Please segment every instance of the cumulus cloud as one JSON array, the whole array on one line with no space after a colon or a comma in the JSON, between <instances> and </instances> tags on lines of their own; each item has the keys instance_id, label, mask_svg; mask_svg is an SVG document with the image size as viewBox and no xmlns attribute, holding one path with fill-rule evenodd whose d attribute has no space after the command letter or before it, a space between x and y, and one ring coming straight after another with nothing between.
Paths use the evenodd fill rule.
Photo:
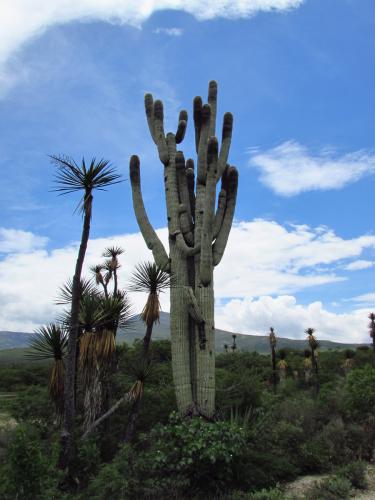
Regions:
<instances>
[{"instance_id":1,"label":"cumulus cloud","mask_svg":"<svg viewBox=\"0 0 375 500\"><path fill-rule=\"evenodd\" d=\"M164 35L177 37L182 35L183 33L183 29L179 28L158 28L154 30L153 33L158 34L164 34Z\"/></svg>"},{"instance_id":2,"label":"cumulus cloud","mask_svg":"<svg viewBox=\"0 0 375 500\"><path fill-rule=\"evenodd\" d=\"M294 196L306 191L339 189L375 172L375 152L371 151L361 150L346 154L340 155L330 149L323 149L313 155L306 147L294 141L287 141L274 148L261 152L254 150L250 151L251 156L249 164L260 171L260 178L261 182L278 194L284 196Z\"/></svg>"},{"instance_id":3,"label":"cumulus cloud","mask_svg":"<svg viewBox=\"0 0 375 500\"><path fill-rule=\"evenodd\" d=\"M229 328L230 311L229 304L241 305L254 303L254 298L269 295L288 295L306 288L342 280L346 277L337 274L341 268L337 263L356 261L363 251L375 245L375 235L344 240L325 227L312 228L305 226L283 226L275 222L260 219L249 222L236 223L232 229L226 252L222 262L215 272L215 291L218 302L217 327ZM73 272L77 251L77 243L48 252L40 242L21 252L5 254L0 262L0 278L2 285L0 292L0 330L17 330L30 331L39 325L53 320L59 310L54 304L58 288ZM120 282L125 287L136 263L153 258L139 233L89 240L84 272L88 276L88 267L102 261L101 255L105 247L111 245L122 246L127 251L121 258ZM138 312L142 309L145 299L144 295L133 293L134 311ZM234 320L230 329L246 331L248 324L244 319L240 329L242 319ZM161 298L163 310L169 311L169 294L163 294ZM167 229L157 230L161 238L167 246ZM321 322L331 320L331 316L319 312ZM332 319L332 325L326 335L334 335L335 324ZM310 311L323 310L311 305ZM269 315L265 314L265 322L269 324ZM343 330L337 328L337 335L342 335ZM226 306L219 305L229 300ZM264 304L264 299L260 300L259 304ZM319 325L324 323L314 322Z\"/></svg>"},{"instance_id":4,"label":"cumulus cloud","mask_svg":"<svg viewBox=\"0 0 375 500\"><path fill-rule=\"evenodd\" d=\"M17 253L28 252L39 248L43 248L48 242L48 238L35 235L31 232L13 229L1 228L0 226L0 254L13 253Z\"/></svg>"},{"instance_id":5,"label":"cumulus cloud","mask_svg":"<svg viewBox=\"0 0 375 500\"><path fill-rule=\"evenodd\" d=\"M233 18L244 18L255 14L260 11L282 11L300 6L304 0L223 0L219 2L213 0L156 0L56 0L49 2L43 0L5 0L0 3L0 17L2 21L2 28L0 34L0 77L6 80L10 78L1 67L9 58L29 40L41 34L53 25L67 23L73 21L86 21L99 20L114 23L123 23L138 27L154 13L161 10L170 9L184 11L193 15L200 20L212 19L216 17Z\"/></svg>"},{"instance_id":6,"label":"cumulus cloud","mask_svg":"<svg viewBox=\"0 0 375 500\"><path fill-rule=\"evenodd\" d=\"M271 326L275 326L278 336L299 339L304 338L304 330L309 327L315 327L318 338L330 340L354 343L369 343L369 337L367 331L367 316L365 312L360 310L349 313L338 314L327 311L319 301L306 305L297 304L296 298L292 296L282 296L274 298L267 296L256 299L234 299L218 309L216 315L216 322L222 328L230 331L249 334L265 335Z\"/></svg>"}]
</instances>

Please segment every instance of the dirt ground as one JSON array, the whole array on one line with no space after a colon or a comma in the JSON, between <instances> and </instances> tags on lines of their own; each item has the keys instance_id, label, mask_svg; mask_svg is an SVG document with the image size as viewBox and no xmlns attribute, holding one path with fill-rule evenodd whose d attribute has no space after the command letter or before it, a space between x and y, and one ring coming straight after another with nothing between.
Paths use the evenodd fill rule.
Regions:
<instances>
[{"instance_id":1,"label":"dirt ground","mask_svg":"<svg viewBox=\"0 0 375 500\"><path fill-rule=\"evenodd\" d=\"M304 476L288 484L284 488L285 498L289 500L304 500L307 491L313 486L315 482L319 482L330 476L327 475L313 475L309 476ZM367 473L368 489L362 492L354 489L351 498L358 500L375 500L375 465L373 464L367 466Z\"/></svg>"}]
</instances>

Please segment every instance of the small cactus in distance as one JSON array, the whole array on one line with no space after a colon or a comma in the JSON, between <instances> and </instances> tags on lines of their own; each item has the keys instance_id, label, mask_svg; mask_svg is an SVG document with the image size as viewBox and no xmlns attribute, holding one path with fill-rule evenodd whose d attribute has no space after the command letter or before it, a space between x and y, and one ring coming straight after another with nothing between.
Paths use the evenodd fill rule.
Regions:
<instances>
[{"instance_id":1,"label":"small cactus in distance","mask_svg":"<svg viewBox=\"0 0 375 500\"><path fill-rule=\"evenodd\" d=\"M373 356L374 356L373 363L375 367L375 313L371 312L368 317L370 320L369 326L369 330L370 336L372 340Z\"/></svg>"},{"instance_id":2,"label":"small cactus in distance","mask_svg":"<svg viewBox=\"0 0 375 500\"><path fill-rule=\"evenodd\" d=\"M232 336L233 342L231 347L233 354L236 351L237 347L236 340L236 336L237 338L236 334L233 334Z\"/></svg>"},{"instance_id":3,"label":"small cactus in distance","mask_svg":"<svg viewBox=\"0 0 375 500\"><path fill-rule=\"evenodd\" d=\"M273 327L270 327L269 338L270 345L271 351L272 374L272 382L274 390L275 392L276 390L277 381L276 368L276 347L277 341L274 329Z\"/></svg>"}]
</instances>

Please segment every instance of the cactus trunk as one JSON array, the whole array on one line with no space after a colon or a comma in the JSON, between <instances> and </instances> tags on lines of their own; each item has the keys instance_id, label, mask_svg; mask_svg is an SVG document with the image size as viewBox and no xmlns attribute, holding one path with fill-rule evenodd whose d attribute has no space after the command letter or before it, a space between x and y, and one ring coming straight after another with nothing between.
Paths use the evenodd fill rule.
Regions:
<instances>
[{"instance_id":1,"label":"cactus trunk","mask_svg":"<svg viewBox=\"0 0 375 500\"><path fill-rule=\"evenodd\" d=\"M233 219L237 195L238 175L236 168L227 165L233 122L231 113L224 114L220 151L215 135L217 82L209 82L208 104L203 105L200 97L194 98L194 118L197 160L196 176L192 159L186 161L183 154L176 145L183 141L187 124L187 111L180 111L177 133L164 133L163 105L149 94L145 95L145 109L151 136L157 147L160 160L164 166L164 180L169 238L169 256L149 221L143 202L140 181L140 163L138 157L133 156L130 161L130 172L134 209L141 232L148 247L152 251L156 264L171 274L171 334L173 375L178 408L181 414L199 414L212 419L215 411L215 367L214 290L213 281L214 267L219 264L224 253ZM216 210L216 187L220 180L221 185Z\"/></svg>"}]
</instances>

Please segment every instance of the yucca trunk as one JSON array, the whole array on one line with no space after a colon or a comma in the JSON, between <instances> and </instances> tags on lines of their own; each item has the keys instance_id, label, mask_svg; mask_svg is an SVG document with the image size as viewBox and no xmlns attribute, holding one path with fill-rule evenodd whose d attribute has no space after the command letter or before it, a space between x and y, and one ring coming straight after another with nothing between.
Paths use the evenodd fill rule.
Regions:
<instances>
[{"instance_id":1,"label":"yucca trunk","mask_svg":"<svg viewBox=\"0 0 375 500\"><path fill-rule=\"evenodd\" d=\"M199 414L211 419L215 411L215 363L214 296L213 275L214 267L219 264L224 253L233 219L236 202L238 175L236 168L227 165L232 129L232 116L229 112L224 115L220 152L215 134L217 86L215 81L209 83L208 104L203 105L201 98L194 98L194 121L197 157L196 180L193 160L185 160L182 152L175 147L184 139L187 122L187 112L181 110L177 132L165 134L164 129L163 106L160 100L154 102L150 93L145 96L146 115L151 135L157 147L160 160L164 166L164 179L169 239L169 256L149 221L143 202L140 183L140 166L138 157L132 156L130 163L130 174L135 215L146 244L153 253L156 264L171 274L170 300L172 360L173 375L178 408L181 414ZM220 180L221 187L215 212L217 184Z\"/></svg>"},{"instance_id":2,"label":"yucca trunk","mask_svg":"<svg viewBox=\"0 0 375 500\"><path fill-rule=\"evenodd\" d=\"M276 362L276 353L275 346L273 345L271 345L271 353L272 373L272 379L273 389L275 393L276 391L277 385L277 381Z\"/></svg>"},{"instance_id":3,"label":"yucca trunk","mask_svg":"<svg viewBox=\"0 0 375 500\"><path fill-rule=\"evenodd\" d=\"M79 333L79 317L81 293L81 289L80 285L82 270L90 232L90 226L92 206L92 196L91 191L86 190L84 197L84 219L80 245L73 278L72 289L72 296L67 356L65 366L64 405L64 411L63 422L60 440L61 446L58 465L62 469L66 469L70 462L72 451L72 434L75 416L75 385L77 369L77 345Z\"/></svg>"}]
</instances>

